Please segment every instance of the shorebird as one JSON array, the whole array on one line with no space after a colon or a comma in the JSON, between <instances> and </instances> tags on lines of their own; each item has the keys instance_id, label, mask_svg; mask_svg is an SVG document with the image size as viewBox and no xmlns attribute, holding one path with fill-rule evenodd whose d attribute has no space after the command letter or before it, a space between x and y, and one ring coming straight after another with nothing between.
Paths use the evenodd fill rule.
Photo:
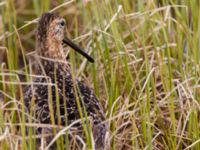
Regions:
<instances>
[{"instance_id":1,"label":"shorebird","mask_svg":"<svg viewBox=\"0 0 200 150\"><path fill-rule=\"evenodd\" d=\"M44 13L40 18L38 24L36 36L36 49L38 57L38 63L42 66L38 70L36 74L44 76L39 78L34 79L34 84L30 85L25 88L24 97L25 108L29 114L31 114L38 123L47 124L53 124L65 126L72 124L79 119L83 122L75 123L72 127L76 129L76 134L85 140L86 140L85 136L86 134L84 130L83 124L85 123L85 129L91 128L92 137L94 145L94 149L98 150L102 150L106 149L107 138L108 132L108 126L105 122L105 114L99 102L92 89L88 87L85 83L73 78L72 71L71 73L70 63L66 59L64 52L63 44L69 45L71 47L87 58L89 61L93 62L94 60L87 54L80 47L75 44L69 39L64 37L64 33L66 26L66 20L54 13ZM40 128L35 133L46 133L53 132L53 130ZM90 123L86 124L84 120L85 118ZM69 135L69 143L73 140ZM77 142L80 147L80 142Z\"/></svg>"}]
</instances>

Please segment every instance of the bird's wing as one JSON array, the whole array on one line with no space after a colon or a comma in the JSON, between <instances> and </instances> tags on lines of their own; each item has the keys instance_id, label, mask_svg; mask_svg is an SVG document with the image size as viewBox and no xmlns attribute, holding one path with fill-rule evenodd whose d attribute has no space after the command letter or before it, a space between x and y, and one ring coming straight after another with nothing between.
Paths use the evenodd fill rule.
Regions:
<instances>
[{"instance_id":1,"label":"bird's wing","mask_svg":"<svg viewBox=\"0 0 200 150\"><path fill-rule=\"evenodd\" d=\"M78 81L78 88L81 96L80 97L83 101L89 116L90 116L94 119L94 123L99 123L105 120L105 118L104 114L103 109L99 101L94 93L95 92L83 83L85 82Z\"/></svg>"}]
</instances>

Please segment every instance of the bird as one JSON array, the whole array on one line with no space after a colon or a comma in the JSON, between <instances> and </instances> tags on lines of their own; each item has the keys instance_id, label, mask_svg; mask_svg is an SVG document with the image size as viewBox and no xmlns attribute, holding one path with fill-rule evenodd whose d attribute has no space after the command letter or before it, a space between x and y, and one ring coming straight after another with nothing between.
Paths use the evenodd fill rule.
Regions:
<instances>
[{"instance_id":1,"label":"bird","mask_svg":"<svg viewBox=\"0 0 200 150\"><path fill-rule=\"evenodd\" d=\"M42 14L38 22L36 36L36 51L38 67L35 74L40 76L33 79L33 84L27 86L24 91L24 103L26 112L35 118L30 122L35 122L43 124L52 124L65 126L73 124L72 128L77 130L72 134L76 134L86 142L86 134L84 129L90 129L91 132L95 150L103 150L107 149L109 132L108 125L106 122L105 112L94 92L85 82L77 79L73 75L71 69L69 60L67 60L64 51L64 46L67 45L69 46L85 57L91 62L94 62L94 59L86 53L85 53L83 49L70 40L69 38L65 37L66 21L56 13L47 12ZM53 133L53 129L38 127L35 133ZM80 148L84 145L76 139L78 147ZM46 140L47 146L54 137L50 137L50 139ZM72 135L69 135L69 143L73 141ZM54 144L52 149L56 149L56 145Z\"/></svg>"}]
</instances>

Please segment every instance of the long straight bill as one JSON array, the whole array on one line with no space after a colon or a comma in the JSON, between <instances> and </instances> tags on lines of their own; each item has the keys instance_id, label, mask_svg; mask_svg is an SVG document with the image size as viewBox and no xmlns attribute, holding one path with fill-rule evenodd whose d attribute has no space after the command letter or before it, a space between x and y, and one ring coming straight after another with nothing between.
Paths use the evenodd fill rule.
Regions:
<instances>
[{"instance_id":1,"label":"long straight bill","mask_svg":"<svg viewBox=\"0 0 200 150\"><path fill-rule=\"evenodd\" d=\"M69 46L79 53L85 57L91 62L93 63L94 61L94 59L86 53L85 53L83 49L72 42L70 39L66 38L64 40L63 38L63 43L67 44Z\"/></svg>"}]
</instances>

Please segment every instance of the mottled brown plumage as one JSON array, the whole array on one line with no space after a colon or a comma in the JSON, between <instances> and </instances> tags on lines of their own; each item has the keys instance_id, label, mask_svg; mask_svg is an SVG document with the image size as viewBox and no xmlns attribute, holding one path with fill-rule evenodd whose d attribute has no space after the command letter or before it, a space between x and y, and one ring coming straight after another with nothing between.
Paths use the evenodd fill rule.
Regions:
<instances>
[{"instance_id":1,"label":"mottled brown plumage","mask_svg":"<svg viewBox=\"0 0 200 150\"><path fill-rule=\"evenodd\" d=\"M42 78L37 78L33 81L39 84L30 85L26 88L24 98L25 105L28 113L32 113L34 117L38 123L52 124L53 121L56 124L65 126L70 124L79 119L80 119L80 112L77 103L80 103L80 110L82 111L83 117L89 117L90 123L92 127L93 136L95 145L95 149L102 150L106 148L106 135L108 132L108 127L105 121L105 116L102 108L100 104L93 91L83 82L81 82L76 79L73 80L69 63L66 61L65 56L63 50L63 44L65 25L65 20L57 15L53 13L46 13L42 15L39 21L38 26L36 38L37 38L37 53L39 57L38 62L40 65L40 69L38 69L37 74L46 76ZM81 123L76 123L73 127L77 129L77 134L85 140L84 135L83 129ZM52 132L52 130L39 128L36 133L48 132ZM50 110L51 106L53 108L54 120L51 119ZM41 85L41 83L50 83L55 84L50 86L45 85ZM50 106L51 102L52 99L52 105ZM47 139L47 144L49 142Z\"/></svg>"}]
</instances>

